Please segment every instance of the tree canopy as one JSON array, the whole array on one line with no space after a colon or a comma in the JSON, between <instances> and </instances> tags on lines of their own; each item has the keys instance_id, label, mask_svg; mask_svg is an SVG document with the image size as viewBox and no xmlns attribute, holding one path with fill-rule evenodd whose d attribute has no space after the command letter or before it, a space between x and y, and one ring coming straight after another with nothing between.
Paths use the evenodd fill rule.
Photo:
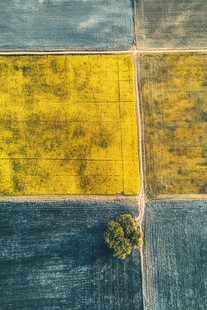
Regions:
<instances>
[{"instance_id":1,"label":"tree canopy","mask_svg":"<svg viewBox=\"0 0 207 310\"><path fill-rule=\"evenodd\" d=\"M123 260L127 257L126 256L130 254L133 249L136 249L141 247L143 243L143 234L140 228L137 224L134 218L129 214L125 214L120 216L115 220L117 221L110 221L108 224L107 229L104 235L104 239L109 248L113 250L114 252L114 256L118 257L119 259Z\"/></svg>"}]
</instances>

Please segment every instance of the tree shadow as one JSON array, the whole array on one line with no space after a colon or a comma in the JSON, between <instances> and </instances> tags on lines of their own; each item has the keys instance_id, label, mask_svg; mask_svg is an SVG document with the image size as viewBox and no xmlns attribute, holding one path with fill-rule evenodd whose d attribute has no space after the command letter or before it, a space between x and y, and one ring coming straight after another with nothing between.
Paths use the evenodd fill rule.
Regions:
<instances>
[{"instance_id":1,"label":"tree shadow","mask_svg":"<svg viewBox=\"0 0 207 310\"><path fill-rule=\"evenodd\" d=\"M72 267L77 268L81 266L89 265L93 265L97 260L101 260L103 264L103 262L108 260L112 255L112 251L108 248L104 242L104 237L105 225L97 225L97 226L90 228L85 227L85 228L67 234L60 239L53 242L44 249L41 256L47 256L49 259L53 257L58 257L63 260L67 260L72 266Z\"/></svg>"}]
</instances>

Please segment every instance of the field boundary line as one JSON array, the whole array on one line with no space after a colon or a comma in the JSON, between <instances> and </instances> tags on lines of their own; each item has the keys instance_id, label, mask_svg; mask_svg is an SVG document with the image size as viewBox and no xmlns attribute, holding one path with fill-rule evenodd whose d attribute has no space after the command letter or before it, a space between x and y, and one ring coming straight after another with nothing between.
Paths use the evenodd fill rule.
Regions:
<instances>
[{"instance_id":1,"label":"field boundary line","mask_svg":"<svg viewBox=\"0 0 207 310\"><path fill-rule=\"evenodd\" d=\"M138 152L139 167L140 183L140 192L138 202L138 207L139 213L137 218L136 219L137 222L141 227L144 214L145 204L145 200L144 177L143 156L143 127L141 113L140 95L139 88L139 77L138 72L139 74L138 61L138 54L134 52L133 57L134 65L135 83L136 103L137 126Z\"/></svg>"},{"instance_id":2,"label":"field boundary line","mask_svg":"<svg viewBox=\"0 0 207 310\"><path fill-rule=\"evenodd\" d=\"M142 230L142 223L144 218L145 210L145 191L144 168L144 124L142 114L142 110L140 94L139 88L140 86L140 74L139 57L139 53L135 52L133 56L134 63L135 79L136 104L137 121L138 139L138 148L139 162L140 184L140 198L138 202L138 216L136 220L138 224L141 228ZM141 264L142 286L143 309L145 309L145 292L146 290L144 280L144 256L143 247L141 247L140 251L139 249Z\"/></svg>"},{"instance_id":3,"label":"field boundary line","mask_svg":"<svg viewBox=\"0 0 207 310\"><path fill-rule=\"evenodd\" d=\"M139 195L130 195L128 196L120 194L121 195L85 195L81 194L83 195L28 195L22 196L24 195L18 196L0 196L0 202L7 201L13 202L18 201L69 201L94 201L117 202L121 202L131 204L137 204L137 200L140 200Z\"/></svg>"},{"instance_id":4,"label":"field boundary line","mask_svg":"<svg viewBox=\"0 0 207 310\"><path fill-rule=\"evenodd\" d=\"M181 194L169 195L165 194L167 195L159 195L153 199L149 201L166 200L174 201L177 200L187 200L185 201L194 200L207 200L207 194Z\"/></svg>"},{"instance_id":5,"label":"field boundary line","mask_svg":"<svg viewBox=\"0 0 207 310\"><path fill-rule=\"evenodd\" d=\"M12 51L4 51L0 50L0 56L20 56L35 55L39 56L44 55L120 55L133 54L131 55L140 54L146 54L167 53L186 53L207 52L207 48L199 48L197 49L131 49L122 51L120 50L108 50L92 51L88 50L84 51L75 51L64 49L66 50L62 50L34 51L30 50L32 51L27 50L21 51L16 50Z\"/></svg>"}]
</instances>

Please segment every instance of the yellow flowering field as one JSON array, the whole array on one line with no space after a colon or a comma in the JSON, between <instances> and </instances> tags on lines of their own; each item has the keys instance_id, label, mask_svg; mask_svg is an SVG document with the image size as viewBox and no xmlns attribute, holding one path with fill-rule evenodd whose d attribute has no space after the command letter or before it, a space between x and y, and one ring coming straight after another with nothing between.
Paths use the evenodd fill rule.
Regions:
<instances>
[{"instance_id":1,"label":"yellow flowering field","mask_svg":"<svg viewBox=\"0 0 207 310\"><path fill-rule=\"evenodd\" d=\"M52 55L36 56L0 56L0 63L0 195L75 194L116 194L123 193L129 195L138 193L140 188L138 156L136 104L133 59L131 55L84 55L80 56L66 55L56 56Z\"/></svg>"},{"instance_id":2,"label":"yellow flowering field","mask_svg":"<svg viewBox=\"0 0 207 310\"><path fill-rule=\"evenodd\" d=\"M147 54L140 57L141 64L140 68L142 77L140 82L141 86L141 98L144 115L145 139L145 164L146 180L148 193L159 195L174 194L207 194L207 140L206 136L207 130L207 75L206 71L207 65L207 53L162 53L157 55Z\"/></svg>"}]
</instances>

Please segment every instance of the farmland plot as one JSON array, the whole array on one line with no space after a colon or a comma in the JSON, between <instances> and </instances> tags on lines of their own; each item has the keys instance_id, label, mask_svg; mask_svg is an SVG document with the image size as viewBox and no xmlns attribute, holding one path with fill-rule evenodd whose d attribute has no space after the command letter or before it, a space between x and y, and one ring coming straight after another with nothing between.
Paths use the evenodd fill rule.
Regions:
<instances>
[{"instance_id":1,"label":"farmland plot","mask_svg":"<svg viewBox=\"0 0 207 310\"><path fill-rule=\"evenodd\" d=\"M139 193L140 184L139 180L136 105L133 59L131 55L107 55L57 56L22 56L0 57L0 175L1 179L0 188L0 195L75 194L135 194Z\"/></svg>"},{"instance_id":2,"label":"farmland plot","mask_svg":"<svg viewBox=\"0 0 207 310\"><path fill-rule=\"evenodd\" d=\"M207 231L206 227L207 215L207 201L158 201L152 202L146 207L146 213L144 225L145 231L144 265L145 307L146 310L183 310L190 309L203 310L207 308L207 298L206 294L207 288L206 276L207 272Z\"/></svg>"},{"instance_id":3,"label":"farmland plot","mask_svg":"<svg viewBox=\"0 0 207 310\"><path fill-rule=\"evenodd\" d=\"M121 214L130 213L135 216L138 210L132 205L126 205L118 203L94 202L71 202L65 201L59 202L0 202L0 286L1 290L0 299L1 310L15 309L22 310L49 310L53 309L70 310L81 310L85 309L96 310L142 310L141 273L141 266L139 252L135 251L124 262L114 258L104 243L103 235L107 222Z\"/></svg>"},{"instance_id":4,"label":"farmland plot","mask_svg":"<svg viewBox=\"0 0 207 310\"><path fill-rule=\"evenodd\" d=\"M75 50L100 50L104 49L108 50L130 49L135 43L134 19L133 12L134 14L133 2L130 0L114 0L110 1L100 0L49 0L29 0L4 0L0 2L0 17L1 21L0 32L0 49L13 51L20 50L34 50L38 51L46 50L46 51L55 49L60 50L64 49Z\"/></svg>"},{"instance_id":5,"label":"farmland plot","mask_svg":"<svg viewBox=\"0 0 207 310\"><path fill-rule=\"evenodd\" d=\"M195 0L197 1L185 0L137 0L137 15L138 13L137 21L138 27L137 32L138 36L138 40L137 44L138 48L148 49L152 48L159 49L168 49L191 48L198 49L207 47L207 24L206 15L207 5L206 0Z\"/></svg>"},{"instance_id":6,"label":"farmland plot","mask_svg":"<svg viewBox=\"0 0 207 310\"><path fill-rule=\"evenodd\" d=\"M179 194L207 194L207 184L206 180L207 170L207 141L206 137L207 125L207 102L206 98L207 86L206 70L207 62L207 53L183 53L169 54L161 53L163 54L152 55L148 54L141 56L141 93L142 107L144 112L145 150L146 159L145 166L147 194L152 196L156 195Z\"/></svg>"}]
</instances>

